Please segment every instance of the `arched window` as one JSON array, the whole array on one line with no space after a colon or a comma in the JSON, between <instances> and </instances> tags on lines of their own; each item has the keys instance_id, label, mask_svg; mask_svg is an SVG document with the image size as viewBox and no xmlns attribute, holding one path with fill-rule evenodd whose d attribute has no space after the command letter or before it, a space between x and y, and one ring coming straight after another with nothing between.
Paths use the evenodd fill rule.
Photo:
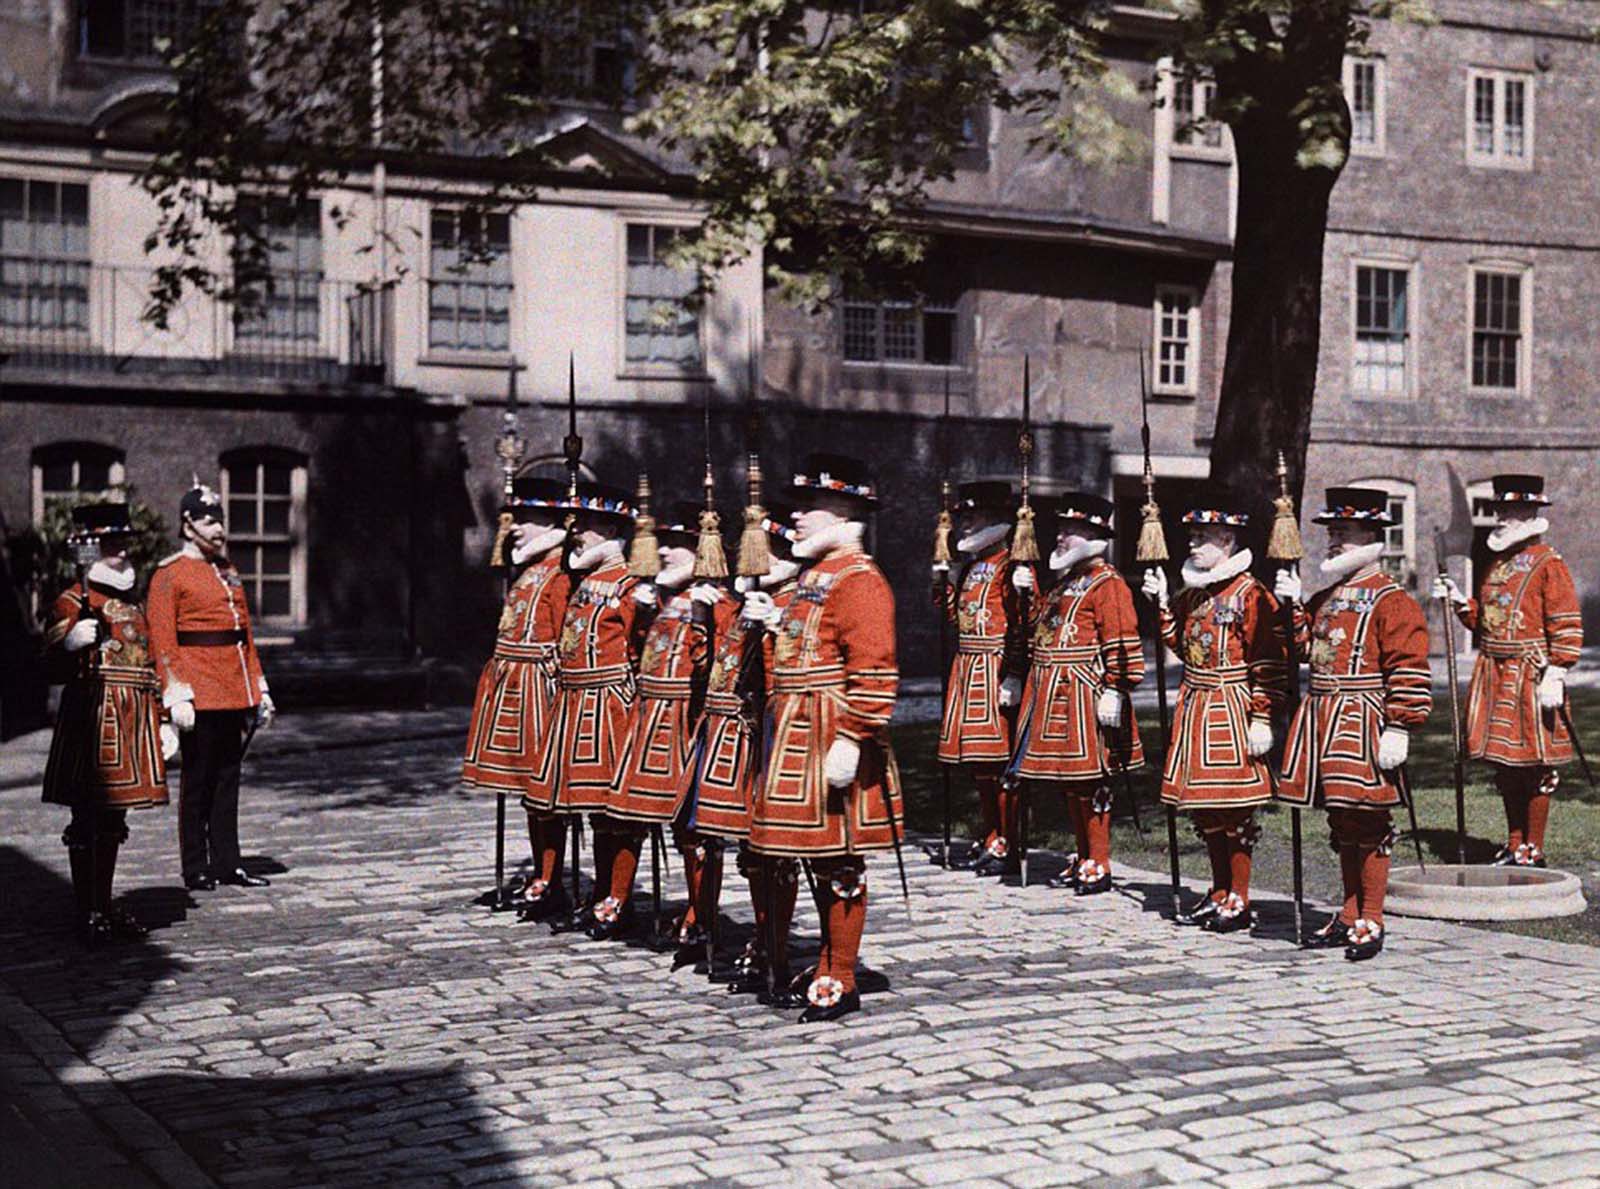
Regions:
<instances>
[{"instance_id":1,"label":"arched window","mask_svg":"<svg viewBox=\"0 0 1600 1189\"><path fill-rule=\"evenodd\" d=\"M1404 587L1415 591L1417 584L1416 549L1416 488L1414 483L1404 480L1381 478L1358 479L1351 485L1379 489L1387 492L1389 514L1397 523L1384 531L1384 548L1381 560L1383 567Z\"/></svg>"},{"instance_id":2,"label":"arched window","mask_svg":"<svg viewBox=\"0 0 1600 1189\"><path fill-rule=\"evenodd\" d=\"M49 507L61 503L75 504L85 497L104 497L117 492L126 482L124 452L112 446L87 442L60 442L39 447L33 451L31 462L31 517L35 525L41 524Z\"/></svg>"},{"instance_id":3,"label":"arched window","mask_svg":"<svg viewBox=\"0 0 1600 1189\"><path fill-rule=\"evenodd\" d=\"M253 616L265 626L296 627L306 624L306 506L307 472L305 455L272 446L233 450L221 456L220 481L229 535L229 553L243 581Z\"/></svg>"}]
</instances>

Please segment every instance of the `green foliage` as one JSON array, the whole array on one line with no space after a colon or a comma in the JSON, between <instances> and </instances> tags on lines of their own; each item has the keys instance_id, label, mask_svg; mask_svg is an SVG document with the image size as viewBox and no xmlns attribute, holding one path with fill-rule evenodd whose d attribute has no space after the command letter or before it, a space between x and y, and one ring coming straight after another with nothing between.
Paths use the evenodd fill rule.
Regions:
<instances>
[{"instance_id":1,"label":"green foliage","mask_svg":"<svg viewBox=\"0 0 1600 1189\"><path fill-rule=\"evenodd\" d=\"M16 580L32 595L41 615L46 614L56 595L79 580L74 557L67 540L72 531L71 510L75 502L63 500L47 503L42 523L13 536L7 544L16 570ZM114 496L88 496L81 502L94 503L127 501L134 534L127 554L139 578L134 597L142 601L144 587L159 561L171 551L168 527L161 515L135 497L132 487L124 487Z\"/></svg>"}]
</instances>

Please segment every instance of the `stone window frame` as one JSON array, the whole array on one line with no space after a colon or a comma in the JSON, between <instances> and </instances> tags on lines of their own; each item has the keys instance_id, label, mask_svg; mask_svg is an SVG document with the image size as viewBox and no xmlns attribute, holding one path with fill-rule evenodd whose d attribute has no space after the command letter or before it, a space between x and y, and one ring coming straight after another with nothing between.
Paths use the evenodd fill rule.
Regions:
<instances>
[{"instance_id":1,"label":"stone window frame","mask_svg":"<svg viewBox=\"0 0 1600 1189\"><path fill-rule=\"evenodd\" d=\"M697 224L692 219L669 209L618 211L616 240L618 291L616 337L617 378L673 378L706 379L709 360L707 305L703 300L695 311L696 341L697 353L693 361L630 359L628 355L628 318L630 259L630 230L638 226L651 229L651 255L655 256L655 233L663 230L681 234L691 232ZM643 294L647 299L657 295Z\"/></svg>"},{"instance_id":2,"label":"stone window frame","mask_svg":"<svg viewBox=\"0 0 1600 1189\"><path fill-rule=\"evenodd\" d=\"M926 296L913 299L857 298L841 297L838 306L838 346L840 363L847 368L878 368L955 370L964 366L963 343L962 294L949 299L940 299ZM915 358L890 358L885 356L886 314L891 311L910 311L915 314L910 323L915 343ZM848 320L851 312L871 311L874 320L873 337L876 353L871 359L847 354ZM929 314L950 318L950 358L944 362L927 359L927 318Z\"/></svg>"},{"instance_id":3,"label":"stone window frame","mask_svg":"<svg viewBox=\"0 0 1600 1189\"><path fill-rule=\"evenodd\" d=\"M48 503L70 500L74 502L86 496L111 496L123 491L126 486L126 454L120 447L92 441L72 440L47 443L34 448L30 457L30 522L36 526L42 524ZM45 468L59 464L62 460L69 461L72 472L71 488L45 490ZM82 469L85 462L90 460L107 468L107 483L104 488L82 488Z\"/></svg>"},{"instance_id":4,"label":"stone window frame","mask_svg":"<svg viewBox=\"0 0 1600 1189\"><path fill-rule=\"evenodd\" d=\"M1536 115L1536 77L1532 72L1493 67L1470 66L1467 70L1464 134L1466 164L1475 167L1530 171L1534 168ZM1519 82L1523 88L1523 153L1511 156L1505 149L1507 82ZM1491 148L1487 151L1478 149L1475 143L1477 100L1480 81L1491 84Z\"/></svg>"},{"instance_id":5,"label":"stone window frame","mask_svg":"<svg viewBox=\"0 0 1600 1189\"><path fill-rule=\"evenodd\" d=\"M1524 261L1501 259L1481 259L1469 261L1465 288L1466 322L1467 332L1465 340L1465 376L1469 392L1473 395L1502 398L1527 396L1531 387L1530 375L1533 357L1534 325L1533 309L1535 297L1533 264ZM1473 369L1475 341L1478 330L1476 318L1476 293L1478 276L1493 275L1516 277L1519 282L1519 321L1516 383L1511 386L1481 385L1475 382Z\"/></svg>"},{"instance_id":6,"label":"stone window frame","mask_svg":"<svg viewBox=\"0 0 1600 1189\"><path fill-rule=\"evenodd\" d=\"M1363 399L1398 400L1415 399L1418 389L1418 346L1421 340L1420 263L1411 258L1378 254L1360 254L1350 259L1349 333L1350 355L1348 387L1352 396ZM1405 273L1407 294L1403 391L1396 393L1357 385L1356 376L1359 326L1358 313L1360 296L1359 275L1361 269L1379 269Z\"/></svg>"},{"instance_id":7,"label":"stone window frame","mask_svg":"<svg viewBox=\"0 0 1600 1189\"><path fill-rule=\"evenodd\" d=\"M498 360L508 356L514 336L515 304L515 210L476 210L458 203L434 202L428 208L427 272L423 283L423 336L428 355L434 358L460 356ZM435 253L444 250L435 244L435 230L440 218L450 218L454 228L454 241L450 248L459 256L464 243L461 228L463 214L471 214L482 221L483 240L495 249L488 259L467 259L436 269ZM455 299L452 305L456 334L453 342L437 342L434 337L434 291L437 286L455 286ZM463 345L460 330L463 309L462 295L473 290L480 297L475 320L483 329L483 343ZM498 345L489 344L487 327L492 325L489 303L491 294L504 294L506 342ZM489 239L489 221L505 219L504 247Z\"/></svg>"},{"instance_id":8,"label":"stone window frame","mask_svg":"<svg viewBox=\"0 0 1600 1189\"><path fill-rule=\"evenodd\" d=\"M13 236L0 237L0 326L31 335L48 335L55 341L82 342L93 333L95 313L95 288L93 264L93 203L91 179L50 171L36 171L0 173L0 182L20 186L21 216L13 221L25 235L26 243L8 242ZM31 217L35 206L34 191L41 189L53 190L52 217L37 219ZM65 200L68 189L82 194L82 220L67 217ZM34 316L43 300L36 293L53 289L54 317ZM40 228L60 228L56 247L40 246ZM22 295L22 316L14 318L13 299L6 294L13 289ZM68 226L80 228L81 247L66 244ZM77 316L67 316L64 303L70 301Z\"/></svg>"},{"instance_id":9,"label":"stone window frame","mask_svg":"<svg viewBox=\"0 0 1600 1189\"><path fill-rule=\"evenodd\" d=\"M295 208L286 200L263 194L242 195L238 202L240 219L265 219L268 226L267 268L272 290L263 285L258 308L247 311L235 308L232 327L234 349L247 352L255 348L269 349L286 344L322 346L325 336L323 303L327 241L321 197L311 195ZM305 244L315 243L314 265L303 259ZM286 262L282 250L287 245L292 262L289 267L275 267Z\"/></svg>"},{"instance_id":10,"label":"stone window frame","mask_svg":"<svg viewBox=\"0 0 1600 1189\"><path fill-rule=\"evenodd\" d=\"M1195 397L1199 391L1199 375L1202 334L1201 320L1202 294L1197 286L1172 283L1156 284L1152 304L1151 375L1151 393L1158 396ZM1166 298L1181 296L1188 300L1185 366L1186 377L1181 384L1162 383L1162 345L1170 340L1164 335L1162 323L1166 308Z\"/></svg>"},{"instance_id":11,"label":"stone window frame","mask_svg":"<svg viewBox=\"0 0 1600 1189\"><path fill-rule=\"evenodd\" d=\"M1353 480L1351 486L1373 488L1385 491L1389 497L1391 511L1398 500L1400 507L1400 523L1393 528L1383 530L1384 549L1380 563L1406 589L1415 591L1418 583L1417 552L1417 484L1410 480L1386 477L1370 477ZM1396 561L1398 566L1389 565Z\"/></svg>"},{"instance_id":12,"label":"stone window frame","mask_svg":"<svg viewBox=\"0 0 1600 1189\"><path fill-rule=\"evenodd\" d=\"M1216 144L1194 139L1196 129L1183 132L1177 109L1179 84L1186 81L1201 89L1194 93L1210 96L1205 105L1207 114L1214 102L1215 84L1213 80L1201 78L1188 78L1170 56L1159 59L1156 68L1156 123L1155 136L1158 151L1169 157L1186 158L1216 161L1233 161L1231 130L1225 122L1214 120L1208 122L1216 134Z\"/></svg>"},{"instance_id":13,"label":"stone window frame","mask_svg":"<svg viewBox=\"0 0 1600 1189\"><path fill-rule=\"evenodd\" d=\"M288 566L281 572L288 584L289 610L288 615L267 615L260 610L261 574L259 564L251 574L240 568L254 620L266 628L289 629L303 628L307 622L307 552L308 458L301 452L271 445L242 447L224 452L218 459L218 486L229 528L230 550L238 564L240 547L259 548L274 545L289 546ZM252 497L257 519L255 532L236 531L231 508L235 500ZM285 532L267 532L263 526L265 502L288 504ZM264 492L264 467L277 466L289 471L289 491L281 494ZM254 492L234 493L232 470L246 466L256 468Z\"/></svg>"},{"instance_id":14,"label":"stone window frame","mask_svg":"<svg viewBox=\"0 0 1600 1189\"><path fill-rule=\"evenodd\" d=\"M1352 113L1351 155L1381 157L1387 154L1386 117L1387 62L1383 55L1346 55L1343 64L1343 88ZM1369 141L1357 140L1355 129L1356 71L1362 67L1370 67L1373 75L1373 139Z\"/></svg>"}]
</instances>

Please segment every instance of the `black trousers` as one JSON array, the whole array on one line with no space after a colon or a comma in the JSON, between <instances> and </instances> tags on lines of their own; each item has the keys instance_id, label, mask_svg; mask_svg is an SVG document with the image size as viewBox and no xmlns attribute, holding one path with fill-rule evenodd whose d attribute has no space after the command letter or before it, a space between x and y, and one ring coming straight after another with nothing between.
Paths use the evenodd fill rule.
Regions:
<instances>
[{"instance_id":1,"label":"black trousers","mask_svg":"<svg viewBox=\"0 0 1600 1189\"><path fill-rule=\"evenodd\" d=\"M181 768L179 823L182 874L187 878L209 872L220 876L230 873L240 866L237 820L243 733L252 710L226 710L222 711L196 711L194 729L180 734Z\"/></svg>"}]
</instances>

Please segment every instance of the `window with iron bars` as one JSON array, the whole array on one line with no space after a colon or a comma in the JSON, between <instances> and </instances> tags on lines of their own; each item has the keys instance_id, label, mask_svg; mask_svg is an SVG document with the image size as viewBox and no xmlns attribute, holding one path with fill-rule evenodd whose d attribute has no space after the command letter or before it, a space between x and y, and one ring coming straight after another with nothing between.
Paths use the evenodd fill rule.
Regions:
<instances>
[{"instance_id":1,"label":"window with iron bars","mask_svg":"<svg viewBox=\"0 0 1600 1189\"><path fill-rule=\"evenodd\" d=\"M842 303L842 351L846 362L912 363L951 367L957 363L957 302L927 298L919 300L884 300L874 301L851 298Z\"/></svg>"},{"instance_id":2,"label":"window with iron bars","mask_svg":"<svg viewBox=\"0 0 1600 1189\"><path fill-rule=\"evenodd\" d=\"M0 178L0 328L85 334L89 328L90 269L88 231L88 189L87 185L21 178Z\"/></svg>"}]
</instances>

